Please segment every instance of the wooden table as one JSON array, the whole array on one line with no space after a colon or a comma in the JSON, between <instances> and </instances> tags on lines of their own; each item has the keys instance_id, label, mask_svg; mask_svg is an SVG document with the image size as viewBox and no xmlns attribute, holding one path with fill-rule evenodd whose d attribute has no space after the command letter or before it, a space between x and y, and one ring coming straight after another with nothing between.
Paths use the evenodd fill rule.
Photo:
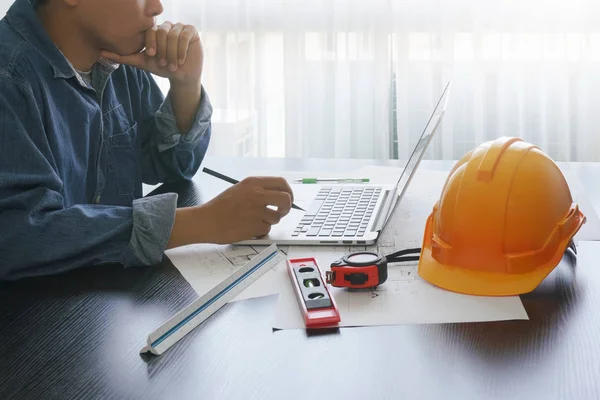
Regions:
<instances>
[{"instance_id":1,"label":"wooden table","mask_svg":"<svg viewBox=\"0 0 600 400\"><path fill-rule=\"evenodd\" d=\"M271 324L276 298L268 297L229 304L159 358L138 354L149 333L197 296L168 260L154 267L126 269L117 266L81 270L62 275L0 284L0 399L310 399L382 399L600 399L600 266L600 242L581 242L575 272L566 264L559 266L535 292L521 297L531 320L482 323L346 328L337 331L311 335L302 330L272 331ZM244 159L235 161L207 159L206 165L236 176L253 169L346 169L369 163L392 165L396 163L365 160L312 160ZM177 190L182 205L205 200L227 186L201 173L193 183L170 185L159 190ZM596 209L600 210L600 192L596 184L600 169L596 164L574 164L567 166L576 171L587 188ZM452 162L425 162L420 168L450 168Z\"/></svg>"}]
</instances>

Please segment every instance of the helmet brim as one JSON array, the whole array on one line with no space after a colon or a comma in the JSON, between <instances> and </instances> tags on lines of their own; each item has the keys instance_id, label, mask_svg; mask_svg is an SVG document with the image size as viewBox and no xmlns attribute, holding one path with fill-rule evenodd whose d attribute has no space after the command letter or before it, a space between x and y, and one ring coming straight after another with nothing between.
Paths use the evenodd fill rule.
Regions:
<instances>
[{"instance_id":1,"label":"helmet brim","mask_svg":"<svg viewBox=\"0 0 600 400\"><path fill-rule=\"evenodd\" d=\"M561 261L570 244L570 240L549 262L527 273L515 274L504 274L492 272L471 270L456 266L439 264L432 256L430 248L422 247L418 268L418 273L420 277L432 284L443 289L462 294L480 296L487 296L494 297L519 295L529 293L536 289ZM574 251L572 257L576 257Z\"/></svg>"}]
</instances>

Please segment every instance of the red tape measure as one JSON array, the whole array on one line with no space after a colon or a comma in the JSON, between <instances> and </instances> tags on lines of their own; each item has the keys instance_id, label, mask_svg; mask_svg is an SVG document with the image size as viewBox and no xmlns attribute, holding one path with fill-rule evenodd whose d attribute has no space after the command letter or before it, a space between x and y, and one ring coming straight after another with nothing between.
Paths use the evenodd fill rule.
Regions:
<instances>
[{"instance_id":1,"label":"red tape measure","mask_svg":"<svg viewBox=\"0 0 600 400\"><path fill-rule=\"evenodd\" d=\"M418 261L420 256L406 256L407 254L416 253L420 253L420 248L401 250L387 256L375 252L363 251L350 253L335 261L330 266L330 271L326 271L326 283L336 287L359 288L374 288L384 283L388 277L388 263L411 261Z\"/></svg>"},{"instance_id":2,"label":"red tape measure","mask_svg":"<svg viewBox=\"0 0 600 400\"><path fill-rule=\"evenodd\" d=\"M330 267L331 270L326 272L326 282L335 287L369 288L378 286L387 280L387 258L381 254L365 251L348 254L332 263Z\"/></svg>"}]
</instances>

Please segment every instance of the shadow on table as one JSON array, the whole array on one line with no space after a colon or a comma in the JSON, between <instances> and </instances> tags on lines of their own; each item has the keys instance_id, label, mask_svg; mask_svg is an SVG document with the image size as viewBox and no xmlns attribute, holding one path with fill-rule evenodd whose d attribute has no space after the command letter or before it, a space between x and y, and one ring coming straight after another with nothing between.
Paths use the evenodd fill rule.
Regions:
<instances>
[{"instance_id":1,"label":"shadow on table","mask_svg":"<svg viewBox=\"0 0 600 400\"><path fill-rule=\"evenodd\" d=\"M560 263L534 291L520 296L530 320L516 321L500 321L494 322L444 325L438 332L444 336L443 340L447 342L457 342L461 344L468 353L485 363L495 366L504 366L509 363L513 364L517 361L524 362L533 358L541 358L552 354L552 344L561 340L571 317L576 310L584 289L580 282L576 281L576 260L567 252Z\"/></svg>"},{"instance_id":2,"label":"shadow on table","mask_svg":"<svg viewBox=\"0 0 600 400\"><path fill-rule=\"evenodd\" d=\"M135 268L126 268L118 264L107 264L101 266L87 267L55 275L27 278L12 282L0 282L0 290L3 294L12 293L16 294L25 293L30 297L35 293L35 297L48 296L53 298L66 296L70 296L76 293L83 293L103 291L118 292L128 292L139 280L141 276L148 272Z\"/></svg>"},{"instance_id":3,"label":"shadow on table","mask_svg":"<svg viewBox=\"0 0 600 400\"><path fill-rule=\"evenodd\" d=\"M177 288L187 285L167 257L163 255L163 260L159 265L150 266L125 268L120 264L109 264L85 267L54 275L26 278L14 282L8 281L0 281L0 311L19 312L25 310L33 304L66 300L75 297L87 297L91 300L95 294L102 294L127 298L136 303L161 303L167 300L170 294L162 288L176 284Z\"/></svg>"}]
</instances>

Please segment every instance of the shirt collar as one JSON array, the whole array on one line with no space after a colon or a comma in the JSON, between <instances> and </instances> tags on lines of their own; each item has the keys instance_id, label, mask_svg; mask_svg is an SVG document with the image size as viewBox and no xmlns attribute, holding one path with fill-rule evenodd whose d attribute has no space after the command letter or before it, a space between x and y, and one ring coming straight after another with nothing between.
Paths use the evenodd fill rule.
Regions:
<instances>
[{"instance_id":1,"label":"shirt collar","mask_svg":"<svg viewBox=\"0 0 600 400\"><path fill-rule=\"evenodd\" d=\"M6 14L7 21L20 35L43 55L49 62L53 69L55 78L70 78L78 75L72 65L54 43L49 36L38 19L34 6L35 0L16 0ZM108 60L102 59L98 62L109 71L113 71L120 65Z\"/></svg>"}]
</instances>

